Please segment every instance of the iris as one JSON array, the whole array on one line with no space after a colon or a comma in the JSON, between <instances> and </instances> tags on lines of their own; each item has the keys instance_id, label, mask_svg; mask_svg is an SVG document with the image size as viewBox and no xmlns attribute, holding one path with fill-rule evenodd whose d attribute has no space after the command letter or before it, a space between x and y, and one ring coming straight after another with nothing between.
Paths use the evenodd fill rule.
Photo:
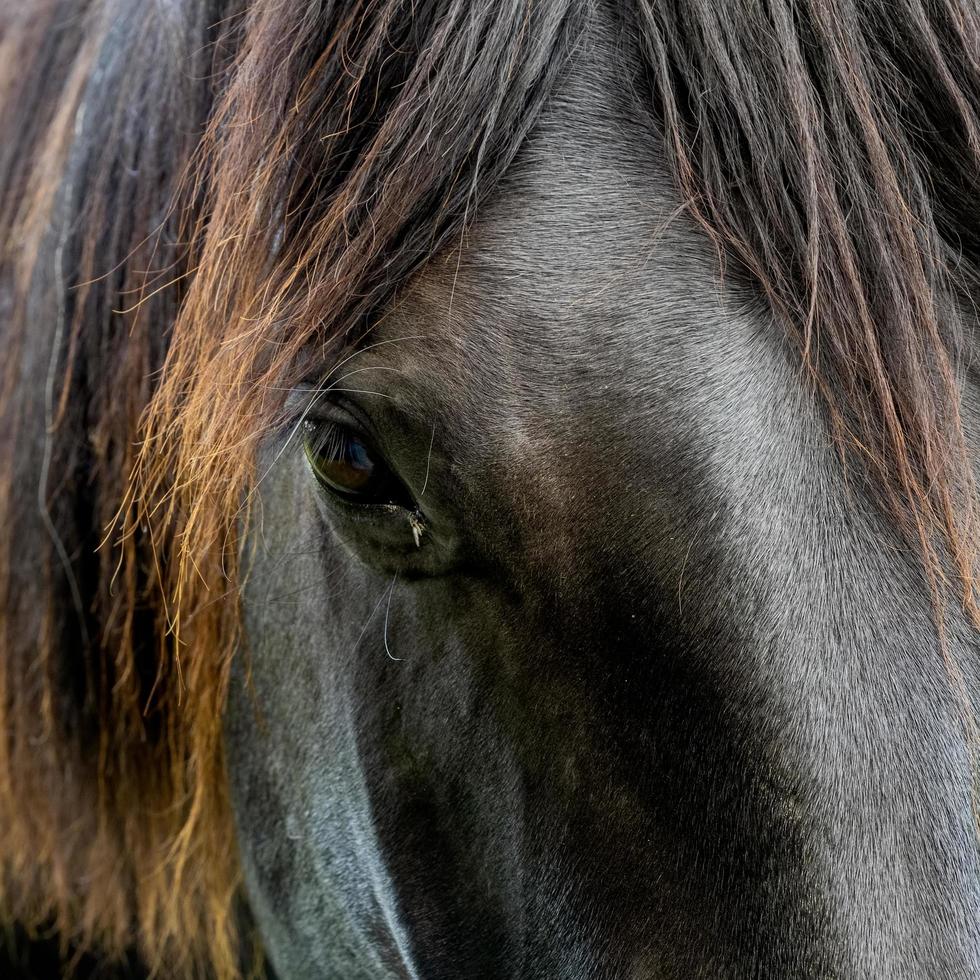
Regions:
<instances>
[{"instance_id":1,"label":"iris","mask_svg":"<svg viewBox=\"0 0 980 980\"><path fill-rule=\"evenodd\" d=\"M315 422L308 420L304 424L304 451L315 476L326 490L342 498L361 503L396 503L398 485L391 471L376 451L357 433L348 427L332 422Z\"/></svg>"}]
</instances>

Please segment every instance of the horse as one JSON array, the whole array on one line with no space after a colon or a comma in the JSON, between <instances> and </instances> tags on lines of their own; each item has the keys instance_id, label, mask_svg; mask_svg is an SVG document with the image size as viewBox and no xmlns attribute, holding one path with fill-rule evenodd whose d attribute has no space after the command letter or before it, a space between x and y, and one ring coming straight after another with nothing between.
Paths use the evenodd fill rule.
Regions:
<instances>
[{"instance_id":1,"label":"horse","mask_svg":"<svg viewBox=\"0 0 980 980\"><path fill-rule=\"evenodd\" d=\"M10 0L0 6L0 539L0 908L5 922L56 936L64 958L138 959L157 976L324 978L963 978L980 976L980 867L977 794L978 315L980 289L980 11L968 0L638 0L630 5L594 0Z\"/></svg>"}]
</instances>

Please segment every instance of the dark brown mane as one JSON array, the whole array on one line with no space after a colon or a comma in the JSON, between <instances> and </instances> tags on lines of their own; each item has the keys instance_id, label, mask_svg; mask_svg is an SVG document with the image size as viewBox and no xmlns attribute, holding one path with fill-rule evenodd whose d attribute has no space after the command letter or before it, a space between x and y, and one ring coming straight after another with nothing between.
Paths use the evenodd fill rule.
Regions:
<instances>
[{"instance_id":1,"label":"dark brown mane","mask_svg":"<svg viewBox=\"0 0 980 980\"><path fill-rule=\"evenodd\" d=\"M241 961L235 907L237 876L223 770L220 714L238 633L239 526L254 482L254 447L281 419L282 391L322 369L335 349L363 335L399 286L459 233L511 164L585 28L586 12L572 2L288 4L226 0L187 4L96 0L35 0L28 9L0 4L0 327L5 360L0 381L0 724L0 847L7 913L31 924L54 920L64 937L118 952L135 938L148 962L183 975L208 968L231 977ZM980 16L958 2L666 4L645 0L624 30L641 40L646 72L634 84L664 141L677 187L727 262L756 283L797 345L839 445L916 548L937 598L953 583L975 622L976 495L960 419L960 376L980 294Z\"/></svg>"}]
</instances>

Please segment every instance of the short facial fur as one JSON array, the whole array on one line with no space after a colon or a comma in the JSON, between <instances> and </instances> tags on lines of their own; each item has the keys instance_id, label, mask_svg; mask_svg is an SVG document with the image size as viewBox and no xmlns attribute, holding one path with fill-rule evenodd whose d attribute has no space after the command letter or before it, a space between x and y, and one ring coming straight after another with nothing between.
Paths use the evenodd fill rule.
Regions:
<instances>
[{"instance_id":1,"label":"short facial fur","mask_svg":"<svg viewBox=\"0 0 980 980\"><path fill-rule=\"evenodd\" d=\"M376 326L369 345L336 371L325 401L344 398L369 420L379 449L416 497L422 529L417 547L405 514L354 521L313 480L297 439L270 438L264 461L277 459L261 487L245 599L250 687L239 673L228 724L230 767L248 894L273 964L282 977L817 977L968 977L978 972L980 880L959 711L940 657L921 573L859 484L850 484L813 396L800 384L799 362L750 287L726 271L669 186L660 152L624 85L630 48L611 28L594 27L516 164L459 244L429 264ZM953 623L952 644L973 642Z\"/></svg>"}]
</instances>

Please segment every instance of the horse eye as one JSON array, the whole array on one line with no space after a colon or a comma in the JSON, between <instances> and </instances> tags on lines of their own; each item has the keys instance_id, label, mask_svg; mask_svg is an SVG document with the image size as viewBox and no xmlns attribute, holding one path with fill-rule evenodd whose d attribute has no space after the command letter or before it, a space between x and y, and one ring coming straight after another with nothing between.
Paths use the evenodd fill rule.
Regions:
<instances>
[{"instance_id":1,"label":"horse eye","mask_svg":"<svg viewBox=\"0 0 980 980\"><path fill-rule=\"evenodd\" d=\"M377 453L356 433L350 429L332 422L314 422L307 420L304 424L304 451L315 476L324 488L335 495L354 502L377 504L400 502L400 487L396 479Z\"/></svg>"}]
</instances>

